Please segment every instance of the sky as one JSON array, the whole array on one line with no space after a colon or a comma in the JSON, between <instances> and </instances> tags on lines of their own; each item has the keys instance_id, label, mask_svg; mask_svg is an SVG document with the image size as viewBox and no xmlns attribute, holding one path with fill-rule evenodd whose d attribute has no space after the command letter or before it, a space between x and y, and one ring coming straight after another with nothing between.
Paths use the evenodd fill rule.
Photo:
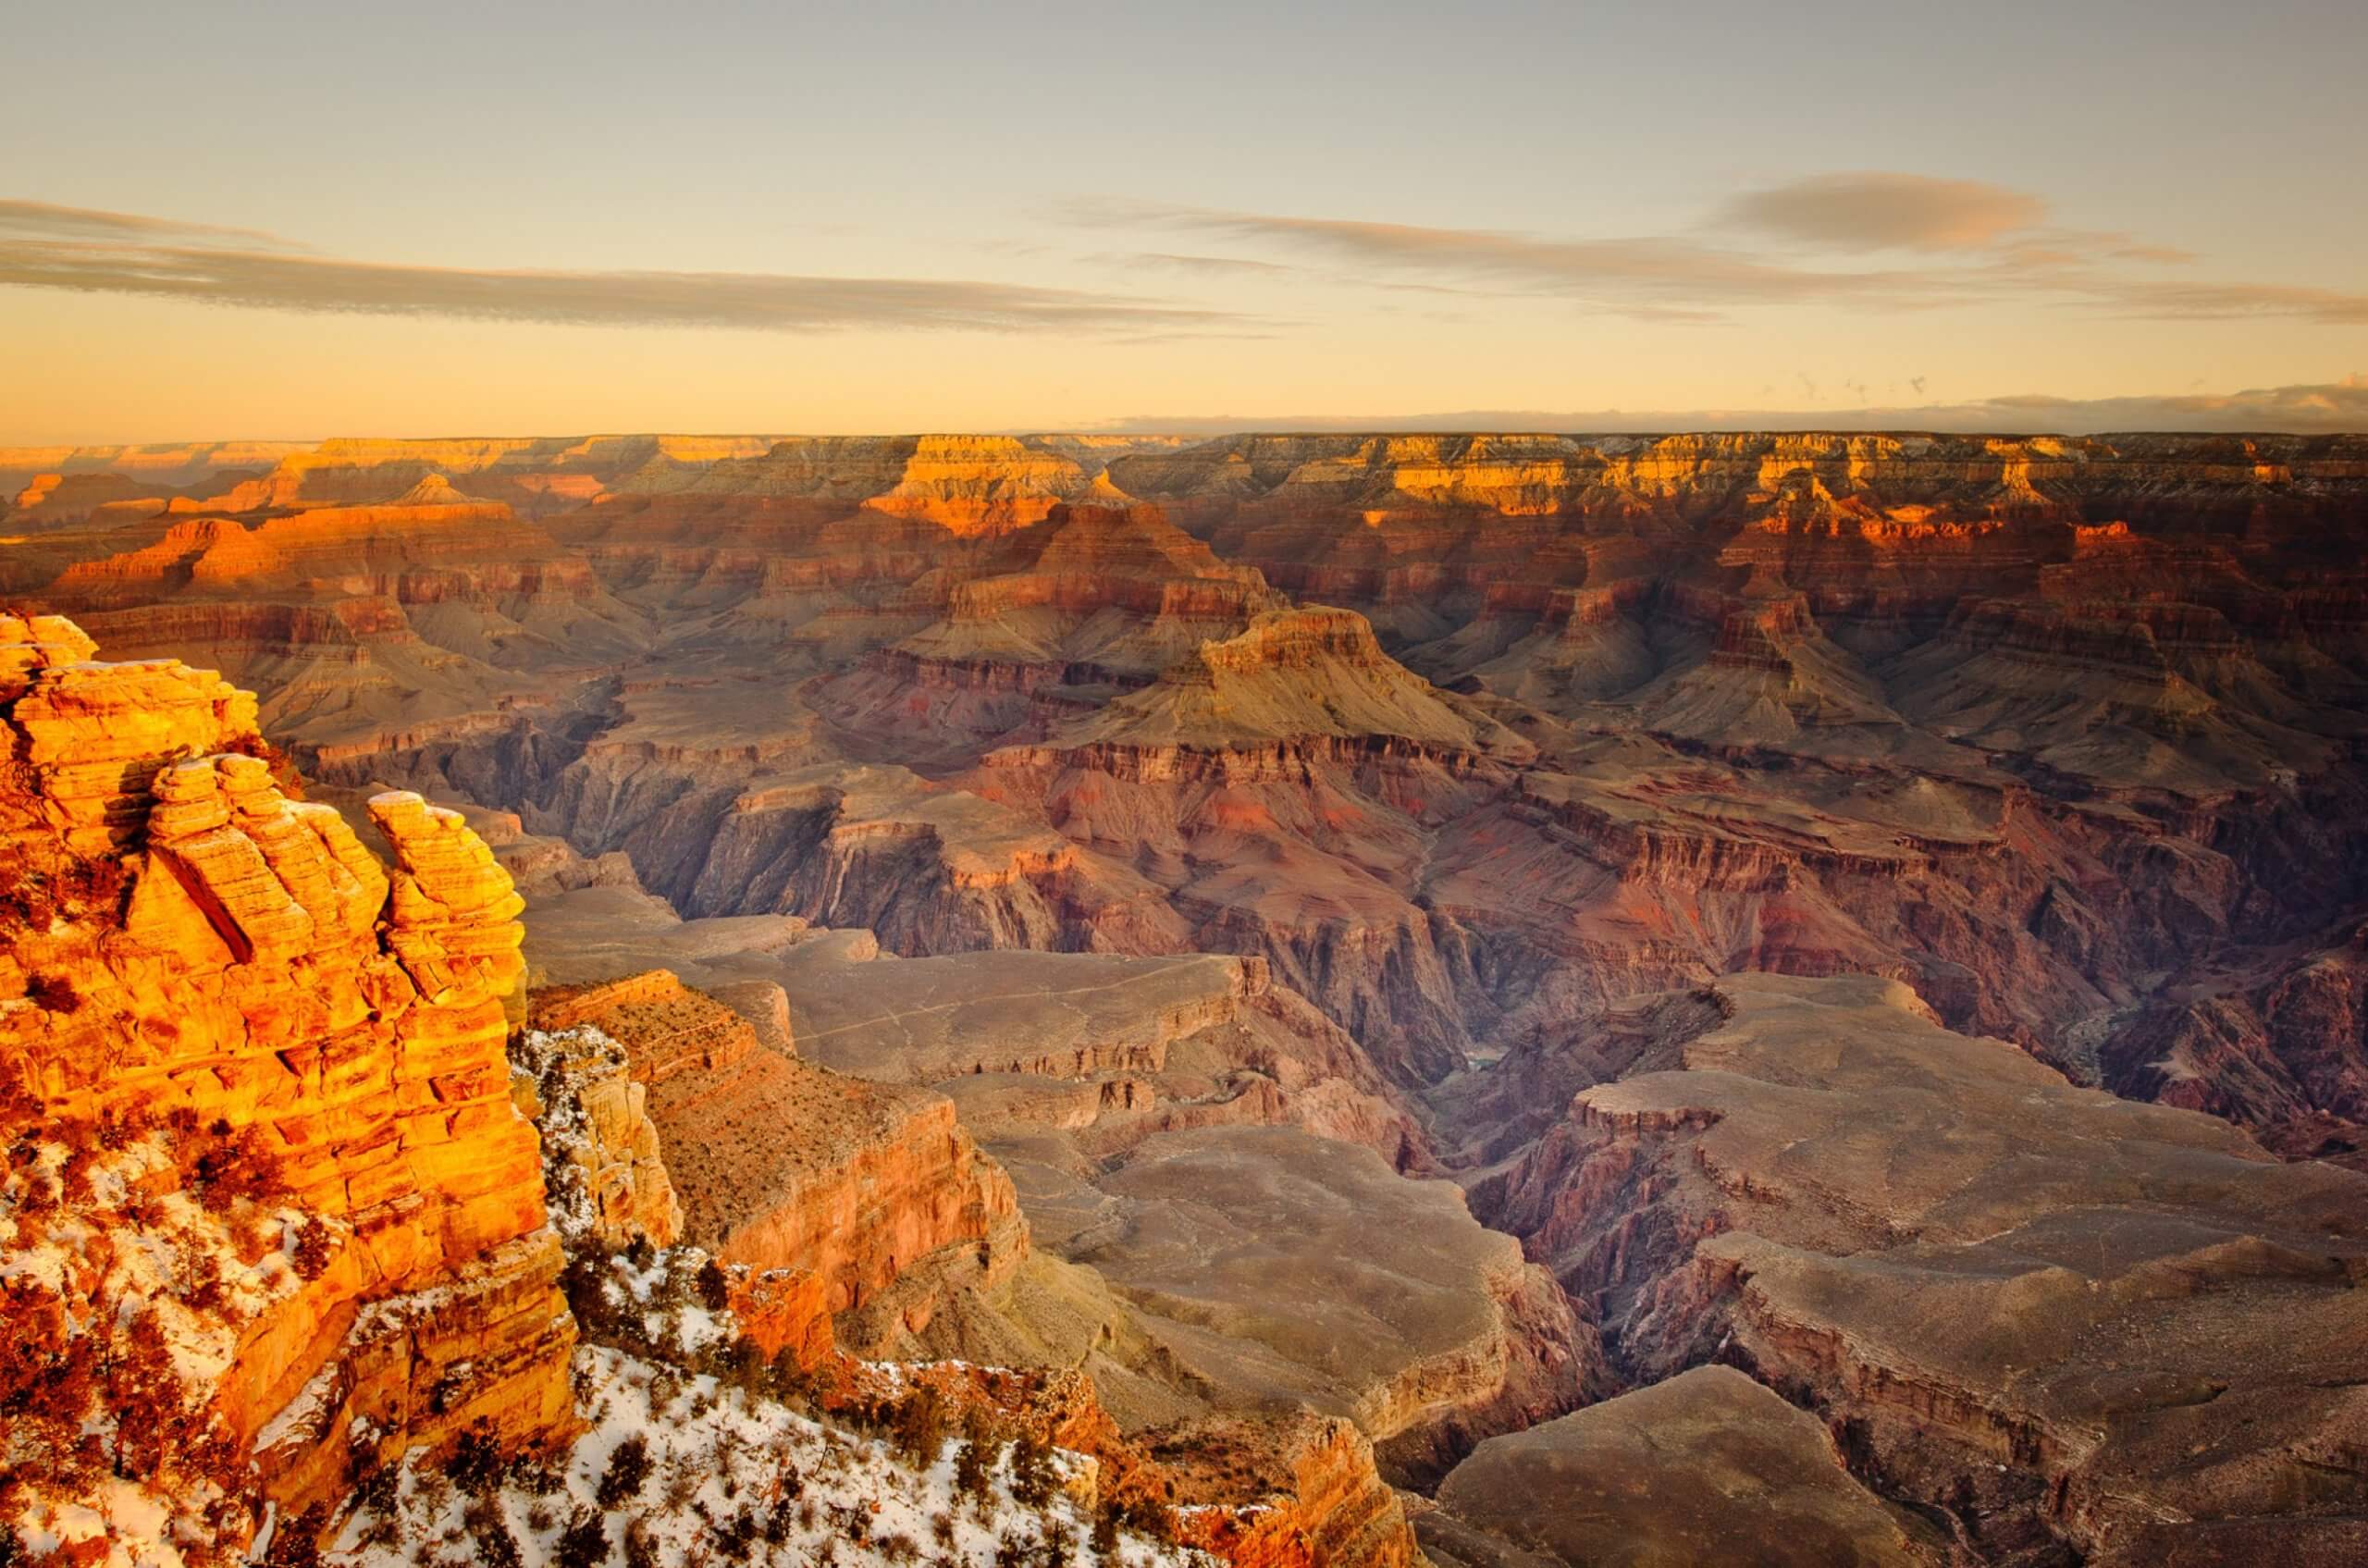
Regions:
<instances>
[{"instance_id":1,"label":"sky","mask_svg":"<svg viewBox=\"0 0 2368 1568\"><path fill-rule=\"evenodd\" d=\"M2368 427L2368 203L2361 199L2368 8L2352 0L1947 5L1668 0L1659 4L141 4L5 0L13 67L0 106L0 444L645 430L855 432L1523 423L1567 429L1868 423L1999 428Z\"/></svg>"}]
</instances>

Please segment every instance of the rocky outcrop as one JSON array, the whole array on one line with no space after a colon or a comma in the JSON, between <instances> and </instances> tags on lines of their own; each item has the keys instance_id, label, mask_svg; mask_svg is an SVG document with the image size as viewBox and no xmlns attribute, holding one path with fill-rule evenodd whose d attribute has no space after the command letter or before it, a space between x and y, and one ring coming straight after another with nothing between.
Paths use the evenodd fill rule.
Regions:
<instances>
[{"instance_id":1,"label":"rocky outcrop","mask_svg":"<svg viewBox=\"0 0 2368 1568\"><path fill-rule=\"evenodd\" d=\"M841 1339L859 1347L878 1333L923 1329L951 1292L993 1288L1024 1257L1029 1240L1009 1179L956 1123L953 1104L941 1095L847 1078L762 1043L746 1018L660 970L547 993L536 998L528 1042L544 1054L567 1051L568 1030L616 1046L622 1054L623 1107L644 1115L664 1161L659 1176L681 1199L680 1236L731 1266L817 1280L820 1300L845 1322ZM618 1142L603 1135L587 1142L604 1151Z\"/></svg>"},{"instance_id":2,"label":"rocky outcrop","mask_svg":"<svg viewBox=\"0 0 2368 1568\"><path fill-rule=\"evenodd\" d=\"M2097 1053L2105 1083L2118 1093L2212 1113L2263 1130L2265 1140L2282 1151L2368 1168L2368 1142L2358 1130L2368 1118L2368 925L2358 925L2326 947L2304 943L2302 953L2275 953L2199 983L2178 985L2116 1019Z\"/></svg>"},{"instance_id":3,"label":"rocky outcrop","mask_svg":"<svg viewBox=\"0 0 2368 1568\"><path fill-rule=\"evenodd\" d=\"M1229 1414L1298 1402L1350 1418L1375 1442L1384 1475L1401 1484L1428 1484L1481 1438L1558 1414L1603 1387L1596 1338L1544 1272L1524 1262L1511 1239L1476 1225L1450 1184L1401 1179L1370 1152L1287 1128L1232 1128L1164 1133L1142 1142L1114 1170L1059 1173L1041 1167L1022 1173L1042 1244L1099 1271L1137 1307L1146 1331L1189 1373L1206 1404Z\"/></svg>"},{"instance_id":4,"label":"rocky outcrop","mask_svg":"<svg viewBox=\"0 0 2368 1568\"><path fill-rule=\"evenodd\" d=\"M1217 1125L1292 1125L1371 1148L1399 1169L1427 1166L1427 1142L1406 1104L1356 1043L1303 999L1275 984L1263 960L1204 955L1160 957L1029 953L968 954L892 961L841 943L815 942L771 969L789 994L802 1049L828 1067L878 1081L926 1084L953 1098L963 1124L992 1147L1027 1148L1030 1161L1105 1159L1155 1133Z\"/></svg>"},{"instance_id":5,"label":"rocky outcrop","mask_svg":"<svg viewBox=\"0 0 2368 1568\"><path fill-rule=\"evenodd\" d=\"M1202 643L1163 672L1154 685L1123 697L1052 738L1052 747L1067 751L1089 747L1255 753L1289 741L1388 738L1435 755L1454 758L1527 751L1523 743L1451 696L1439 692L1384 654L1365 619L1349 611L1310 609L1264 611L1237 636Z\"/></svg>"},{"instance_id":6,"label":"rocky outcrop","mask_svg":"<svg viewBox=\"0 0 2368 1568\"><path fill-rule=\"evenodd\" d=\"M1423 1561L1400 1500L1376 1475L1372 1445L1351 1422L1305 1414L1258 1421L1217 1419L1147 1435L1149 1451L1173 1475L1177 1498L1188 1507L1183 1537L1240 1568L1314 1568L1354 1564L1374 1568L1412 1568Z\"/></svg>"},{"instance_id":7,"label":"rocky outcrop","mask_svg":"<svg viewBox=\"0 0 2368 1568\"><path fill-rule=\"evenodd\" d=\"M1972 1554L2016 1562L2239 1562L2243 1551L2331 1562L2354 1549L2368 1469L2340 1434L2357 1423L2368 1332L2359 1296L2368 1249L2364 1179L2323 1164L2281 1165L2223 1121L2082 1090L2004 1043L1948 1033L1905 987L1877 980L1735 976L1719 982L1722 1016L1635 1074L1579 1092L1563 1120L1521 1156L1474 1179L1475 1210L1514 1232L1597 1317L1622 1374L1646 1382L1711 1358L1733 1364L1825 1418L1855 1475L1887 1497L1935 1512Z\"/></svg>"},{"instance_id":8,"label":"rocky outcrop","mask_svg":"<svg viewBox=\"0 0 2368 1568\"><path fill-rule=\"evenodd\" d=\"M669 500L714 504L749 499L868 506L887 514L921 520L957 537L997 533L1039 521L1059 501L1089 492L1092 475L1072 458L1028 439L1009 437L933 435L900 438L805 438L776 441L761 456L723 459L698 472L645 470L615 487L620 496L649 495Z\"/></svg>"},{"instance_id":9,"label":"rocky outcrop","mask_svg":"<svg viewBox=\"0 0 2368 1568\"><path fill-rule=\"evenodd\" d=\"M594 1029L556 1027L546 1021L524 1036L512 1052L513 1095L542 1134L547 1197L561 1236L579 1246L614 1252L635 1245L667 1248L682 1236L684 1216L665 1165L659 1132L648 1113L646 1083L634 1080L624 1051L607 1035Z\"/></svg>"},{"instance_id":10,"label":"rocky outcrop","mask_svg":"<svg viewBox=\"0 0 2368 1568\"><path fill-rule=\"evenodd\" d=\"M292 1512L336 1496L352 1469L484 1421L513 1446L561 1435L571 1417L565 1372L574 1328L556 1289L558 1245L546 1227L534 1130L511 1104L502 1051L521 963L518 897L485 846L451 814L399 793L369 802L395 865L383 866L332 809L286 798L261 755L253 697L171 660L107 665L69 622L0 618L0 701L14 762L0 795L7 939L0 947L0 1050L22 1148L93 1137L120 1159L147 1162L132 1199L119 1187L68 1180L47 1198L17 1192L8 1273L43 1283L10 1295L13 1312L105 1313L134 1342L154 1332L189 1351L166 1381L111 1416L185 1409L187 1440L149 1452L142 1473L166 1511L191 1510L191 1528L235 1544L265 1498ZM8 1470L42 1484L19 1512L75 1502L76 1461L56 1451L10 1453ZM101 1259L160 1221L171 1233L154 1272L110 1275ZM71 1397L87 1339L17 1368ZM42 1445L45 1426L13 1426L8 1443ZM123 1228L93 1221L114 1201Z\"/></svg>"},{"instance_id":11,"label":"rocky outcrop","mask_svg":"<svg viewBox=\"0 0 2368 1568\"><path fill-rule=\"evenodd\" d=\"M1490 1438L1455 1469L1438 1489L1437 1507L1418 1516L1417 1533L1431 1562L1462 1568L1512 1562L1585 1565L1600 1563L1751 1562L1779 1568L1932 1568L1950 1561L1945 1536L1927 1520L1881 1501L1849 1476L1831 1434L1819 1421L1730 1367L1702 1367L1517 1434Z\"/></svg>"}]
</instances>

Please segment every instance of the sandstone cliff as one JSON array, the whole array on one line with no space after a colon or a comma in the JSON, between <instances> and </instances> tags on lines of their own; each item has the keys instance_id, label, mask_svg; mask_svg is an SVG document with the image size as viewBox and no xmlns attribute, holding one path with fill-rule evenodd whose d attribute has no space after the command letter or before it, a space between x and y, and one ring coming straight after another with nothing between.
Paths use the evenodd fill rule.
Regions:
<instances>
[{"instance_id":1,"label":"sandstone cliff","mask_svg":"<svg viewBox=\"0 0 2368 1568\"><path fill-rule=\"evenodd\" d=\"M8 938L0 947L0 1042L19 1159L11 1181L12 1377L45 1389L43 1417L9 1427L10 1513L37 1531L61 1529L59 1510L98 1497L105 1531L132 1531L159 1505L191 1546L239 1544L265 1499L292 1512L339 1497L352 1470L484 1421L514 1444L565 1433L573 1323L555 1287L559 1247L545 1225L535 1133L507 1095L505 1004L520 978L518 900L485 847L455 817L400 793L371 801L371 815L396 858L390 872L332 809L286 798L262 758L253 696L173 661L105 665L71 623L0 617L0 705L13 760L0 796ZM89 1419L173 1423L117 1465L149 1489L99 1484L69 1433ZM138 1390L105 1381L111 1344L164 1349ZM108 1266L129 1253L150 1260L139 1270Z\"/></svg>"},{"instance_id":2,"label":"sandstone cliff","mask_svg":"<svg viewBox=\"0 0 2368 1568\"><path fill-rule=\"evenodd\" d=\"M614 1043L628 1106L646 1117L665 1192L680 1194L679 1234L727 1265L812 1279L822 1310L844 1320L840 1338L858 1347L885 1331L923 1329L951 1291L991 1289L1023 1257L1029 1240L1009 1179L956 1123L954 1105L941 1095L850 1079L789 1055L786 1042L765 1047L746 1019L660 970L538 995L526 1044L530 1058L575 1053L570 1039ZM618 1142L593 1126L583 1144L605 1152ZM675 1239L645 1225L642 1232L660 1246ZM639 1206L656 1206L645 1178Z\"/></svg>"}]
</instances>

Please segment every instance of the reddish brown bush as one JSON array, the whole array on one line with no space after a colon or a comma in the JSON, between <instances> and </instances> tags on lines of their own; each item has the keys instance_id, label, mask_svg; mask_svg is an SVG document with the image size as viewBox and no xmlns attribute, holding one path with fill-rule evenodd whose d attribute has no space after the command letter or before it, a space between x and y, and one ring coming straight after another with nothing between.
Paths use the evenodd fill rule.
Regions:
<instances>
[{"instance_id":1,"label":"reddish brown bush","mask_svg":"<svg viewBox=\"0 0 2368 1568\"><path fill-rule=\"evenodd\" d=\"M83 1005L83 998L69 978L64 974L44 972L33 975L27 983L26 996L46 1012L69 1016L79 1012Z\"/></svg>"},{"instance_id":2,"label":"reddish brown bush","mask_svg":"<svg viewBox=\"0 0 2368 1568\"><path fill-rule=\"evenodd\" d=\"M58 882L61 899L80 913L112 918L118 914L131 880L122 861L111 858L73 861L61 872Z\"/></svg>"},{"instance_id":3,"label":"reddish brown bush","mask_svg":"<svg viewBox=\"0 0 2368 1568\"><path fill-rule=\"evenodd\" d=\"M219 1214L242 1196L264 1201L286 1191L284 1167L279 1155L258 1129L251 1128L232 1133L227 1121L217 1120L190 1167L190 1176L207 1209Z\"/></svg>"},{"instance_id":4,"label":"reddish brown bush","mask_svg":"<svg viewBox=\"0 0 2368 1568\"><path fill-rule=\"evenodd\" d=\"M327 1227L316 1220L304 1222L298 1231L292 1264L300 1278L309 1280L316 1278L327 1269L331 1254L331 1240Z\"/></svg>"}]
</instances>

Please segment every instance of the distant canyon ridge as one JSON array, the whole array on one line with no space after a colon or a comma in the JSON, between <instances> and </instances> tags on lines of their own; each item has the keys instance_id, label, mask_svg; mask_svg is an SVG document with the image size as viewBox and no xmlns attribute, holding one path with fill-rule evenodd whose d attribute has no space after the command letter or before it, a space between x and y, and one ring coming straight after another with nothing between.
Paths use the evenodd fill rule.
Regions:
<instances>
[{"instance_id":1,"label":"distant canyon ridge","mask_svg":"<svg viewBox=\"0 0 2368 1568\"><path fill-rule=\"evenodd\" d=\"M2290 1154L2357 1157L2368 1105L2368 939L2366 438L1779 435L730 438L647 436L0 451L0 593L75 618L116 657L181 656L260 692L265 727L325 781L403 784L500 810L695 917L783 913L866 930L907 957L996 948L1262 957L1410 1092L1565 1031L1585 1008L1739 969L1896 978L1954 1027L2006 1037L2079 1081L2227 1117Z\"/></svg>"},{"instance_id":2,"label":"distant canyon ridge","mask_svg":"<svg viewBox=\"0 0 2368 1568\"><path fill-rule=\"evenodd\" d=\"M395 1160L456 1213L399 1276L319 1275L298 1357L251 1336L235 1431L289 1444L297 1386L360 1390L316 1420L271 1496L288 1508L342 1497L343 1420L400 1382L339 1316L473 1278L506 1312L500 1376L470 1396L516 1435L551 1432L573 1320L499 1054L531 1041L549 1197L574 1251L679 1241L796 1290L768 1306L768 1350L1060 1372L1066 1433L1195 1499L1279 1499L1227 1553L1245 1568L1453 1568L1634 1560L2013 1565L2358 1562L2368 1537L2368 437L1784 435L729 438L651 436L0 451L0 687L15 743L0 846L87 903L32 910L0 969L0 1051L48 1102L108 1115L164 1084L301 1146L319 1205L362 1236L407 1207ZM340 1009L321 1059L377 1066L400 1138L340 1109L343 1080L278 1043L339 962L422 1003ZM373 1419L387 1449L445 1442L441 1405ZM405 1386L484 1360L422 1341ZM589 1025L610 1054L554 1056Z\"/></svg>"}]
</instances>

